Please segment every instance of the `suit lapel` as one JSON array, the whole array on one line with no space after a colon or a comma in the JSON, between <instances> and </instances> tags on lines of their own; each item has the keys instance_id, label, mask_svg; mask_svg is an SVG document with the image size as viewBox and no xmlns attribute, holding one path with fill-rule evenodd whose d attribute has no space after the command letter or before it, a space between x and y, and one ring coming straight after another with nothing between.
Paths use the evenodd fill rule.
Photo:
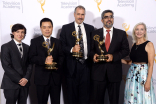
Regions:
<instances>
[{"instance_id":1,"label":"suit lapel","mask_svg":"<svg viewBox=\"0 0 156 104\"><path fill-rule=\"evenodd\" d=\"M69 34L72 40L72 44L76 45L74 44L76 44L76 39L73 35L72 37L72 32L75 31L76 31L74 22L72 22L70 26L71 30L71 34Z\"/></svg>"},{"instance_id":2,"label":"suit lapel","mask_svg":"<svg viewBox=\"0 0 156 104\"><path fill-rule=\"evenodd\" d=\"M52 36L50 40L51 42L51 46L50 44L51 48L50 46L51 49L53 47L53 43L54 45L55 43L53 51L51 52L51 56L53 52L56 47L56 42L55 42L53 37Z\"/></svg>"},{"instance_id":3,"label":"suit lapel","mask_svg":"<svg viewBox=\"0 0 156 104\"><path fill-rule=\"evenodd\" d=\"M103 29L102 27L99 31L99 34L96 34L100 36L100 41L102 41L104 37L104 36L103 32L104 34ZM103 43L101 47L105 54L106 53L107 53L105 46L105 42L104 45ZM105 40L104 39L104 41L105 41Z\"/></svg>"},{"instance_id":4,"label":"suit lapel","mask_svg":"<svg viewBox=\"0 0 156 104\"><path fill-rule=\"evenodd\" d=\"M47 49L48 50L47 48L42 46L43 42L45 41L43 37L44 36L40 36L40 39L39 44L41 44L40 47L41 45L41 50L45 50L44 51L48 57Z\"/></svg>"},{"instance_id":5,"label":"suit lapel","mask_svg":"<svg viewBox=\"0 0 156 104\"><path fill-rule=\"evenodd\" d=\"M23 61L24 63L25 59L27 56L26 57L27 53L26 55L27 52L25 44L22 43L23 50L23 54L22 59L23 57Z\"/></svg>"},{"instance_id":6,"label":"suit lapel","mask_svg":"<svg viewBox=\"0 0 156 104\"><path fill-rule=\"evenodd\" d=\"M11 44L12 49L18 57L19 59L20 60L21 60L21 56L18 48L15 42L13 41L15 40L12 40L10 46Z\"/></svg>"},{"instance_id":7,"label":"suit lapel","mask_svg":"<svg viewBox=\"0 0 156 104\"><path fill-rule=\"evenodd\" d=\"M113 46L115 46L115 42L117 38L118 35L115 28L113 26L113 31L112 38L108 52L109 51L110 51Z\"/></svg>"}]
</instances>

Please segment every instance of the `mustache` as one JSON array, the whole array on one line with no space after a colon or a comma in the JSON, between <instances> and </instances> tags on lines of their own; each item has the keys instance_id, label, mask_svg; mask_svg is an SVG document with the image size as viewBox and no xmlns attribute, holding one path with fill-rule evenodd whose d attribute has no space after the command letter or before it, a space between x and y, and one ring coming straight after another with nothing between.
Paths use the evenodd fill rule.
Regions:
<instances>
[{"instance_id":1,"label":"mustache","mask_svg":"<svg viewBox=\"0 0 156 104\"><path fill-rule=\"evenodd\" d=\"M78 20L84 20L82 18L78 18Z\"/></svg>"},{"instance_id":2,"label":"mustache","mask_svg":"<svg viewBox=\"0 0 156 104\"><path fill-rule=\"evenodd\" d=\"M110 21L108 21L105 23L111 22L111 23L113 22L109 20Z\"/></svg>"}]
</instances>

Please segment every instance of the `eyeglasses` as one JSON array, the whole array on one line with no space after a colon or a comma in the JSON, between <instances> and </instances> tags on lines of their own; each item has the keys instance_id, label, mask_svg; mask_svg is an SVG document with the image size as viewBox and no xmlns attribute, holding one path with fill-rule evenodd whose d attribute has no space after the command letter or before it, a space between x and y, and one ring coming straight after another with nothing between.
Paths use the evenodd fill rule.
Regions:
<instances>
[{"instance_id":1,"label":"eyeglasses","mask_svg":"<svg viewBox=\"0 0 156 104\"><path fill-rule=\"evenodd\" d=\"M110 18L111 19L115 17L111 15L112 16L104 16L103 19L109 19Z\"/></svg>"}]
</instances>

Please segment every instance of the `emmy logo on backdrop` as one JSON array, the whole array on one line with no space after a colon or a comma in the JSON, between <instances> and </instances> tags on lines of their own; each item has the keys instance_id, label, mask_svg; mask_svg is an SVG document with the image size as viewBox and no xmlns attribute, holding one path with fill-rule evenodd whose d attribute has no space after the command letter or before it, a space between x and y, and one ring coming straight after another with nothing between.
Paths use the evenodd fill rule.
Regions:
<instances>
[{"instance_id":1,"label":"emmy logo on backdrop","mask_svg":"<svg viewBox=\"0 0 156 104\"><path fill-rule=\"evenodd\" d=\"M97 4L97 6L99 10L99 13L101 9L100 9L99 5L101 4L102 0L94 0Z\"/></svg>"},{"instance_id":2,"label":"emmy logo on backdrop","mask_svg":"<svg viewBox=\"0 0 156 104\"><path fill-rule=\"evenodd\" d=\"M73 31L72 33L72 37L73 35L76 39L76 46L81 39L82 39L83 35L83 33L79 39L78 37L78 33L75 32L77 31ZM83 57L83 53L81 52L73 52L72 55L73 56L77 58Z\"/></svg>"},{"instance_id":3,"label":"emmy logo on backdrop","mask_svg":"<svg viewBox=\"0 0 156 104\"><path fill-rule=\"evenodd\" d=\"M129 24L128 28L126 23L123 23L122 26L125 30L126 32L127 38L128 36L127 31L129 30L130 26Z\"/></svg>"},{"instance_id":4,"label":"emmy logo on backdrop","mask_svg":"<svg viewBox=\"0 0 156 104\"><path fill-rule=\"evenodd\" d=\"M10 29L12 29L12 26L14 25L10 25Z\"/></svg>"},{"instance_id":5,"label":"emmy logo on backdrop","mask_svg":"<svg viewBox=\"0 0 156 104\"><path fill-rule=\"evenodd\" d=\"M41 8L44 14L44 10L43 7L45 4L45 0L36 0L41 4Z\"/></svg>"},{"instance_id":6,"label":"emmy logo on backdrop","mask_svg":"<svg viewBox=\"0 0 156 104\"><path fill-rule=\"evenodd\" d=\"M45 42L42 43L42 46L48 49L47 50L48 56L50 56L50 53L53 51L55 44L54 42L52 47L51 49L49 43L45 41ZM46 69L57 69L56 65L58 64L56 62L52 62L50 63L46 63L45 66Z\"/></svg>"},{"instance_id":7,"label":"emmy logo on backdrop","mask_svg":"<svg viewBox=\"0 0 156 104\"><path fill-rule=\"evenodd\" d=\"M92 38L99 43L98 46L99 50L101 51L101 55L97 56L97 60L100 61L106 61L108 58L109 57L104 55L103 56L104 52L101 47L104 43L105 39L104 37L102 41L100 41L100 36L98 35L96 35Z\"/></svg>"}]
</instances>

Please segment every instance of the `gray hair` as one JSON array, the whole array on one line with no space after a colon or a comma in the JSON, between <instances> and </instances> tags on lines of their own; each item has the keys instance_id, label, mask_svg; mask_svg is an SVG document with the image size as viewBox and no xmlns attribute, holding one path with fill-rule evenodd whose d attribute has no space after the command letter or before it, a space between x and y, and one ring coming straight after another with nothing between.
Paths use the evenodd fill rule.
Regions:
<instances>
[{"instance_id":1,"label":"gray hair","mask_svg":"<svg viewBox=\"0 0 156 104\"><path fill-rule=\"evenodd\" d=\"M106 10L104 11L103 11L101 15L101 18L102 20L106 12L107 13L109 12L113 14L114 17L114 14L112 10Z\"/></svg>"},{"instance_id":2,"label":"gray hair","mask_svg":"<svg viewBox=\"0 0 156 104\"><path fill-rule=\"evenodd\" d=\"M74 13L76 13L76 9L79 8L84 10L85 12L85 8L82 6L80 5L76 7L74 11Z\"/></svg>"},{"instance_id":3,"label":"gray hair","mask_svg":"<svg viewBox=\"0 0 156 104\"><path fill-rule=\"evenodd\" d=\"M144 36L144 39L148 40L147 39L147 29L145 23L142 22L138 23L134 26L132 34L134 44L137 40L137 38L135 34L136 27L139 25L143 25L146 32Z\"/></svg>"}]
</instances>

